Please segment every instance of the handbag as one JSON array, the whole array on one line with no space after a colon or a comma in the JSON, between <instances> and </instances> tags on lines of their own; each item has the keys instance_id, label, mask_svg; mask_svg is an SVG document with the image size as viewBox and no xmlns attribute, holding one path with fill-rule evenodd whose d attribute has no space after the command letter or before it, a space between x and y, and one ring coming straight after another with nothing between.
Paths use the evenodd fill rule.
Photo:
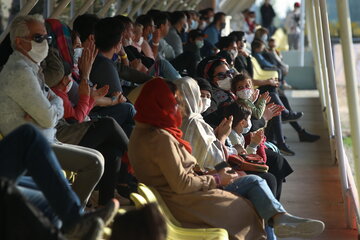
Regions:
<instances>
[{"instance_id":1,"label":"handbag","mask_svg":"<svg viewBox=\"0 0 360 240\"><path fill-rule=\"evenodd\" d=\"M260 156L256 154L249 154L245 155L230 155L228 158L228 162L233 169L237 171L247 171L264 172L268 172L269 167L267 166L261 156Z\"/></svg>"}]
</instances>

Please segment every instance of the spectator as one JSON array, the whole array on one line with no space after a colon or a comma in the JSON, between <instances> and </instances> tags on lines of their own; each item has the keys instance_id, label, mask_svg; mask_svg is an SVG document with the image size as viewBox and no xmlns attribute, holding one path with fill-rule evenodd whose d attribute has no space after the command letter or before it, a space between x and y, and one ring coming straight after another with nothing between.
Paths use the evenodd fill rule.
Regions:
<instances>
[{"instance_id":1,"label":"spectator","mask_svg":"<svg viewBox=\"0 0 360 240\"><path fill-rule=\"evenodd\" d=\"M276 16L276 14L271 4L270 5L270 0L265 0L263 4L260 9L262 21L262 27L266 28L269 32L271 37L271 35L275 32L274 31L273 21Z\"/></svg>"},{"instance_id":2,"label":"spectator","mask_svg":"<svg viewBox=\"0 0 360 240\"><path fill-rule=\"evenodd\" d=\"M238 72L247 71L252 78L253 74L253 66L251 60L251 56L246 48L246 44L245 33L241 31L235 31L231 33L230 34L229 36L235 37L238 51L238 55L235 59L234 67Z\"/></svg>"},{"instance_id":3,"label":"spectator","mask_svg":"<svg viewBox=\"0 0 360 240\"><path fill-rule=\"evenodd\" d=\"M89 240L96 240L100 239L103 226L109 224L115 215L120 204L114 199L107 204L106 207L99 209L95 212L83 215L81 205L79 199L71 189L61 170L59 163L56 158L47 141L35 127L27 124L16 129L0 141L0 152L2 157L0 160L0 177L5 178L18 183L22 179L25 172L32 177L31 180L43 194L36 198L31 191L23 191L26 197L34 201L35 206L42 206L42 211L46 210L54 212L62 221L63 224L62 229L67 239L72 240L78 239ZM24 216L17 216L21 220ZM50 208L45 208L46 205L50 205ZM35 224L33 221L26 224ZM26 227L21 231L27 231Z\"/></svg>"},{"instance_id":4,"label":"spectator","mask_svg":"<svg viewBox=\"0 0 360 240\"><path fill-rule=\"evenodd\" d=\"M301 30L300 25L300 18L301 12L300 5L299 1L294 4L294 8L292 12L291 10L286 17L285 22L285 27L287 34L288 38L289 50L298 50L299 48L300 34Z\"/></svg>"},{"instance_id":5,"label":"spectator","mask_svg":"<svg viewBox=\"0 0 360 240\"><path fill-rule=\"evenodd\" d=\"M136 19L136 23L142 24L143 28L143 35L142 35L144 40L141 46L142 51L146 56L151 58L155 60L155 58L157 55L157 50L158 46L156 46L158 43L159 39L153 39L153 35L156 30L154 22L152 18L148 15L141 15ZM149 43L151 41L153 41L152 48ZM154 47L156 47L156 52L154 52ZM159 33L158 36L159 38Z\"/></svg>"},{"instance_id":6,"label":"spectator","mask_svg":"<svg viewBox=\"0 0 360 240\"><path fill-rule=\"evenodd\" d=\"M182 53L183 49L182 40L180 36L184 30L184 27L187 22L187 18L184 12L178 11L174 11L170 16L171 26L168 33L164 38L169 45L171 45L174 51L176 57Z\"/></svg>"},{"instance_id":7,"label":"spectator","mask_svg":"<svg viewBox=\"0 0 360 240\"><path fill-rule=\"evenodd\" d=\"M176 69L181 73L184 75L195 77L196 73L196 67L197 65L201 60L200 50L204 44L204 39L205 35L199 30L191 30L188 35L188 41L184 46L184 52L181 54L171 62Z\"/></svg>"},{"instance_id":8,"label":"spectator","mask_svg":"<svg viewBox=\"0 0 360 240\"><path fill-rule=\"evenodd\" d=\"M154 23L157 29L159 36L160 39L158 43L155 42L155 38L154 40L153 38L152 45L155 46L158 44L158 56L163 59L165 59L169 61L173 60L175 57L175 52L172 46L164 39L167 35L169 31L170 27L170 25L169 18L167 14L163 12L156 12L150 16L154 19Z\"/></svg>"},{"instance_id":9,"label":"spectator","mask_svg":"<svg viewBox=\"0 0 360 240\"><path fill-rule=\"evenodd\" d=\"M224 29L226 25L225 19L226 15L226 14L222 12L219 12L215 14L214 19L211 23L204 31L204 32L207 36L206 41L207 41L214 46L220 40L221 34L222 29Z\"/></svg>"},{"instance_id":10,"label":"spectator","mask_svg":"<svg viewBox=\"0 0 360 240\"><path fill-rule=\"evenodd\" d=\"M38 127L52 145L62 167L67 170L77 172L77 178L72 186L74 190L78 195L83 205L85 205L92 191L102 175L104 161L103 157L98 151L72 145L55 142L56 125L63 115L63 101L45 84L43 74L38 64L45 59L48 53L48 42L51 38L48 35L42 19L38 16L28 15L15 18L11 26L10 33L11 42L14 52L10 57L4 68L0 74L0 106L1 117L0 120L0 130L2 134L7 135L16 128L26 123L31 123Z\"/></svg>"},{"instance_id":11,"label":"spectator","mask_svg":"<svg viewBox=\"0 0 360 240\"><path fill-rule=\"evenodd\" d=\"M134 125L133 118L135 110L132 104L127 102L127 100L124 95L115 63L112 60L114 54L118 53L122 47L122 42L121 42L124 26L120 20L116 18L103 18L95 25L95 41L96 47L100 50L94 62L90 75L91 82L101 88L106 85L109 85L109 91L107 96L111 98L111 103L104 106L113 105L108 107L99 107L92 110L90 115L95 116L112 116L124 130L129 137ZM116 101L115 105L111 104Z\"/></svg>"}]
</instances>

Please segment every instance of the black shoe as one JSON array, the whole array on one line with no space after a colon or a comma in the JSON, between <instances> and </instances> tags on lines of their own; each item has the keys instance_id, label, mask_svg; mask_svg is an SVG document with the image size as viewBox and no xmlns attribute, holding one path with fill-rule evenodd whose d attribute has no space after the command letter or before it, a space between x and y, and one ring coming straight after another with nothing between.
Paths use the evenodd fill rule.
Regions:
<instances>
[{"instance_id":1,"label":"black shoe","mask_svg":"<svg viewBox=\"0 0 360 240\"><path fill-rule=\"evenodd\" d=\"M305 131L305 129L304 129L298 133L300 141L303 142L314 142L320 139L320 136L318 135L311 134Z\"/></svg>"},{"instance_id":2,"label":"black shoe","mask_svg":"<svg viewBox=\"0 0 360 240\"><path fill-rule=\"evenodd\" d=\"M305 114L302 112L290 112L288 116L286 117L282 117L282 122L293 122L298 120Z\"/></svg>"},{"instance_id":3,"label":"black shoe","mask_svg":"<svg viewBox=\"0 0 360 240\"><path fill-rule=\"evenodd\" d=\"M278 144L277 146L281 153L282 154L286 156L294 156L295 154L296 153L292 151L286 143L280 143L282 144Z\"/></svg>"}]
</instances>

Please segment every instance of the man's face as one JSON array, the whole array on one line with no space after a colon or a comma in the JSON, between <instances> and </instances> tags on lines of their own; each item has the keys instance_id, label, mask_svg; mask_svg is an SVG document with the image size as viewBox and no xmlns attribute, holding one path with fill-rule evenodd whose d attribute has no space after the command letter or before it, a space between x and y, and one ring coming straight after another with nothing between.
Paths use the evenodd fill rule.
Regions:
<instances>
[{"instance_id":1,"label":"man's face","mask_svg":"<svg viewBox=\"0 0 360 240\"><path fill-rule=\"evenodd\" d=\"M30 32L28 36L22 37L17 37L15 41L16 45L16 47L24 52L28 52L32 49L31 45L31 41L35 39L33 38L38 35L42 35L41 36L48 34L47 33L46 29L43 23L36 21L32 21L27 24L29 31Z\"/></svg>"},{"instance_id":2,"label":"man's face","mask_svg":"<svg viewBox=\"0 0 360 240\"><path fill-rule=\"evenodd\" d=\"M225 16L221 16L220 21L223 26L226 24Z\"/></svg>"},{"instance_id":3,"label":"man's face","mask_svg":"<svg viewBox=\"0 0 360 240\"><path fill-rule=\"evenodd\" d=\"M167 20L165 24L160 25L160 29L162 33L162 36L165 36L163 37L167 36L167 35L169 31L170 26L170 22Z\"/></svg>"}]
</instances>

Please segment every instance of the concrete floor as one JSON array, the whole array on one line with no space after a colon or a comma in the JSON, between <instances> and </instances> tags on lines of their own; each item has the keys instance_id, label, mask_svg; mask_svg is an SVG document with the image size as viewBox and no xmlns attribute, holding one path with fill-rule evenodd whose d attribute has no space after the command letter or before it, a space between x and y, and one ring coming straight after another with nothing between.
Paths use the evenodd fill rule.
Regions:
<instances>
[{"instance_id":1,"label":"concrete floor","mask_svg":"<svg viewBox=\"0 0 360 240\"><path fill-rule=\"evenodd\" d=\"M331 154L327 129L322 116L321 107L316 91L289 91L287 94L295 111L303 111L305 114L299 122L309 132L321 135L321 139L314 143L304 143L300 142L296 133L289 124L284 124L284 131L287 138L287 142L291 148L297 154L293 157L286 157L294 169L294 173L289 176L283 186L283 194L281 200L287 211L295 215L318 219L325 222L326 228L323 234L316 238L316 240L354 240L358 239L356 230L346 228L346 224L338 169L331 158ZM290 240L290 238L285 239Z\"/></svg>"}]
</instances>

